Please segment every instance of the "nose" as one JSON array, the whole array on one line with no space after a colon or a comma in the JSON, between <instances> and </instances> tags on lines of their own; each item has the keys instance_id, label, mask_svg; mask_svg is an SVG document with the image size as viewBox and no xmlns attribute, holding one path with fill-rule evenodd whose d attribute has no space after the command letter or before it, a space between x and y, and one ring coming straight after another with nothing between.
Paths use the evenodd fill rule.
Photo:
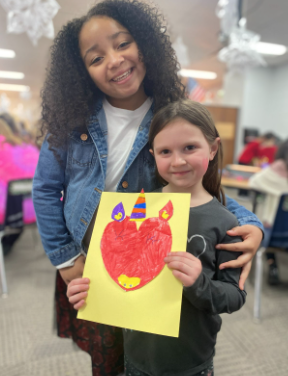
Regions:
<instances>
[{"instance_id":1,"label":"nose","mask_svg":"<svg viewBox=\"0 0 288 376\"><path fill-rule=\"evenodd\" d=\"M186 164L186 160L185 159L181 153L173 153L171 164L173 167L185 165Z\"/></svg>"},{"instance_id":2,"label":"nose","mask_svg":"<svg viewBox=\"0 0 288 376\"><path fill-rule=\"evenodd\" d=\"M118 68L124 60L124 57L117 51L111 51L108 57L108 67L109 69Z\"/></svg>"}]
</instances>

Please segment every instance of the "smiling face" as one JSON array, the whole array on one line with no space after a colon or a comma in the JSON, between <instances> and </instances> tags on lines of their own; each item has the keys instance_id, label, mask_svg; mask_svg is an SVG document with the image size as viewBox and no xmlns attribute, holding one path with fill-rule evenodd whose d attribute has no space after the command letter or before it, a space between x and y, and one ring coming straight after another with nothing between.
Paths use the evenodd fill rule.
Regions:
<instances>
[{"instance_id":1,"label":"smiling face","mask_svg":"<svg viewBox=\"0 0 288 376\"><path fill-rule=\"evenodd\" d=\"M112 105L119 108L134 109L139 107L147 98L142 83L146 73L145 65L139 58L139 51L136 43L128 30L112 18L101 16L93 17L86 23L82 27L79 37L79 42L81 55L87 70L92 79L99 89L105 94Z\"/></svg>"},{"instance_id":2,"label":"smiling face","mask_svg":"<svg viewBox=\"0 0 288 376\"><path fill-rule=\"evenodd\" d=\"M181 118L177 118L166 125L163 130L158 133L154 139L153 144L153 152L156 162L158 171L162 178L167 181L171 192L181 192L196 193L203 190L202 181L203 177L207 170L209 161L213 159L217 152L220 139L216 139L212 145L209 145L201 130L196 126Z\"/></svg>"}]
</instances>

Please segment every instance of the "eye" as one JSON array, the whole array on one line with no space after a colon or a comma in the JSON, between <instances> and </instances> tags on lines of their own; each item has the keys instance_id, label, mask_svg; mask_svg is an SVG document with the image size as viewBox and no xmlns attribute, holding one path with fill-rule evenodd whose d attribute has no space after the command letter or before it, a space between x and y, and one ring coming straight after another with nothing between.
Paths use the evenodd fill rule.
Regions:
<instances>
[{"instance_id":1,"label":"eye","mask_svg":"<svg viewBox=\"0 0 288 376\"><path fill-rule=\"evenodd\" d=\"M99 63L100 62L102 58L101 57L97 57L95 58L91 61L91 65L96 64L94 63Z\"/></svg>"},{"instance_id":2,"label":"eye","mask_svg":"<svg viewBox=\"0 0 288 376\"><path fill-rule=\"evenodd\" d=\"M196 148L195 145L187 145L185 148L185 150L190 151L195 149Z\"/></svg>"},{"instance_id":3,"label":"eye","mask_svg":"<svg viewBox=\"0 0 288 376\"><path fill-rule=\"evenodd\" d=\"M131 284L128 286L131 288L134 286Z\"/></svg>"},{"instance_id":4,"label":"eye","mask_svg":"<svg viewBox=\"0 0 288 376\"><path fill-rule=\"evenodd\" d=\"M163 149L160 153L160 154L165 155L169 154L171 152L167 149Z\"/></svg>"},{"instance_id":5,"label":"eye","mask_svg":"<svg viewBox=\"0 0 288 376\"><path fill-rule=\"evenodd\" d=\"M123 48L129 45L131 43L129 42L124 42L120 44L118 48Z\"/></svg>"}]
</instances>

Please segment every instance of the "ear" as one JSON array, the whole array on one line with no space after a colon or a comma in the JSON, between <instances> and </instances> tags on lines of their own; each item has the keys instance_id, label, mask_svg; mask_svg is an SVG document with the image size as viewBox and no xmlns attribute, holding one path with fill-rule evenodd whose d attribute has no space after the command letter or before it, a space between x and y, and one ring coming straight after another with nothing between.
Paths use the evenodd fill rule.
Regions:
<instances>
[{"instance_id":1,"label":"ear","mask_svg":"<svg viewBox=\"0 0 288 376\"><path fill-rule=\"evenodd\" d=\"M218 150L220 143L221 142L220 137L217 137L214 141L210 146L210 154L209 159L210 161L213 160Z\"/></svg>"},{"instance_id":2,"label":"ear","mask_svg":"<svg viewBox=\"0 0 288 376\"><path fill-rule=\"evenodd\" d=\"M149 151L153 156L154 158L154 154L153 149L149 149Z\"/></svg>"}]
</instances>

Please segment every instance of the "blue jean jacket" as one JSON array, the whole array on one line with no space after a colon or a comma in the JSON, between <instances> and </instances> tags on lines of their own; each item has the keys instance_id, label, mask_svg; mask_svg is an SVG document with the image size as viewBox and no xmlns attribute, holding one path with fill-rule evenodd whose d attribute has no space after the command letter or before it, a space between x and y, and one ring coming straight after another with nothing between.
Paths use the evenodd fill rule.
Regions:
<instances>
[{"instance_id":1,"label":"blue jean jacket","mask_svg":"<svg viewBox=\"0 0 288 376\"><path fill-rule=\"evenodd\" d=\"M38 227L44 249L52 264L56 266L69 260L81 252L83 239L94 213L98 206L102 192L104 191L107 166L107 125L104 111L102 107L102 100L96 104L93 114L90 118L86 131L74 130L69 135L68 147L57 151L63 163L58 162L50 148L46 137L42 146L33 184L33 199L37 220ZM123 175L118 183L117 192L138 192L143 188L147 192L157 189L160 185L155 176L155 162L149 151L148 140L149 128L153 114L151 108L144 118L139 128L133 147L130 152ZM254 214L250 212L233 200L227 197L227 207L237 218L240 225L251 224L262 228L262 224ZM60 200L64 191L64 200Z\"/></svg>"}]
</instances>

